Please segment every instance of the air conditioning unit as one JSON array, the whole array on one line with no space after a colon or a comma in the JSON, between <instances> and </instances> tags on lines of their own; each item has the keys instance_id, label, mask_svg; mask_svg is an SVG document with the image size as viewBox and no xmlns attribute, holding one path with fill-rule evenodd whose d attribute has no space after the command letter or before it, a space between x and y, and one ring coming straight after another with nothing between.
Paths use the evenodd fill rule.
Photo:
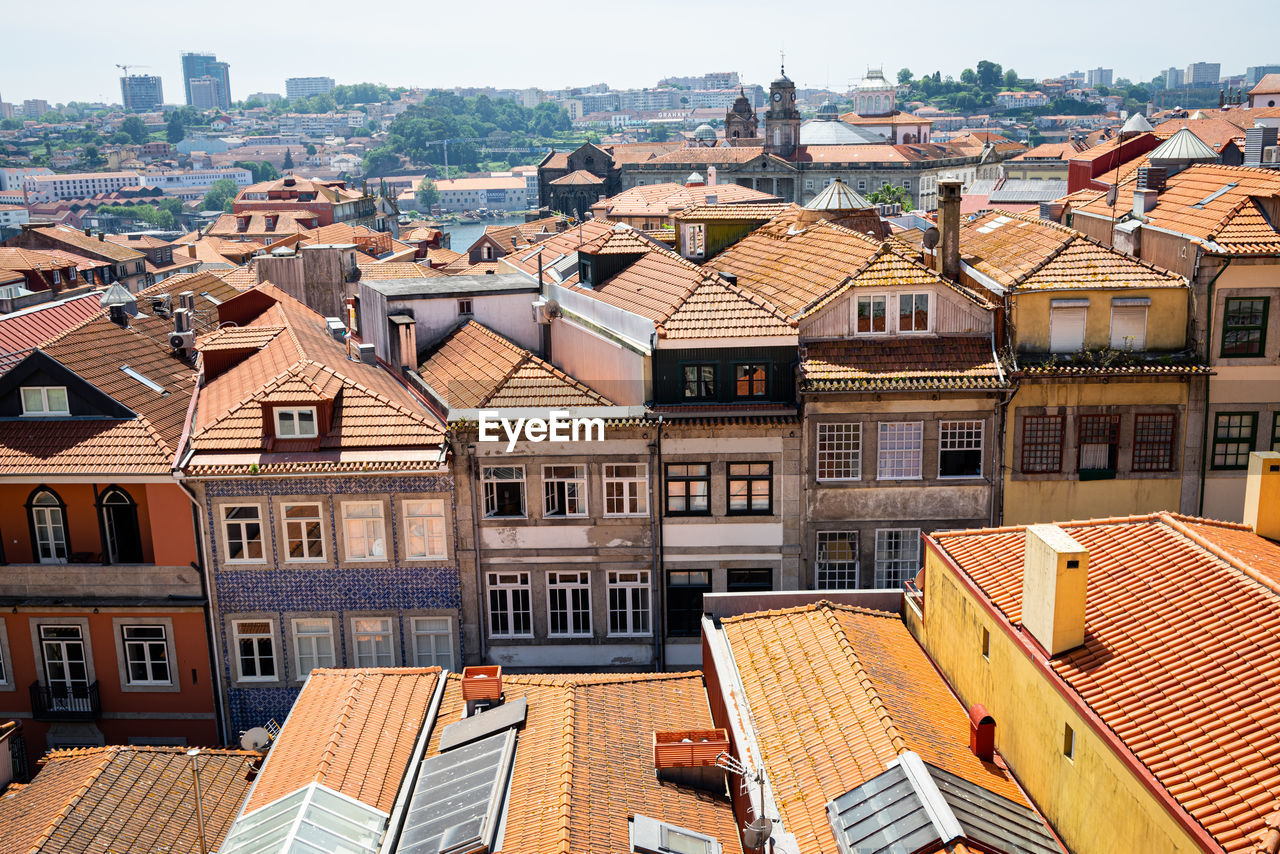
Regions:
<instances>
[{"instance_id":1,"label":"air conditioning unit","mask_svg":"<svg viewBox=\"0 0 1280 854\"><path fill-rule=\"evenodd\" d=\"M1261 153L1261 162L1265 164L1280 164L1280 146L1274 146L1263 149Z\"/></svg>"},{"instance_id":2,"label":"air conditioning unit","mask_svg":"<svg viewBox=\"0 0 1280 854\"><path fill-rule=\"evenodd\" d=\"M195 332L190 330L181 332L174 332L170 334L169 341L171 348L175 350L189 350L194 349L195 339Z\"/></svg>"}]
</instances>

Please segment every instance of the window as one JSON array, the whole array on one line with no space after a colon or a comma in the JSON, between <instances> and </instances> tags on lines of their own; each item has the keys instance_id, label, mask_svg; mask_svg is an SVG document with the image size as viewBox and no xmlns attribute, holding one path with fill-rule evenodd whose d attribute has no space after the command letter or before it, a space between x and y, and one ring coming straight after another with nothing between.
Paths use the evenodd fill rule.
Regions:
<instances>
[{"instance_id":1,"label":"window","mask_svg":"<svg viewBox=\"0 0 1280 854\"><path fill-rule=\"evenodd\" d=\"M859 587L858 532L846 531L826 531L817 533L817 545L815 566L816 583L817 589L854 589Z\"/></svg>"},{"instance_id":2,"label":"window","mask_svg":"<svg viewBox=\"0 0 1280 854\"><path fill-rule=\"evenodd\" d=\"M923 422L883 422L879 424L878 463L878 479L919 479L921 475L921 465L923 434Z\"/></svg>"},{"instance_id":3,"label":"window","mask_svg":"<svg viewBox=\"0 0 1280 854\"><path fill-rule=\"evenodd\" d=\"M336 667L336 660L332 621L320 617L292 620L295 655L297 666L297 679L305 680L313 669Z\"/></svg>"},{"instance_id":4,"label":"window","mask_svg":"<svg viewBox=\"0 0 1280 854\"><path fill-rule=\"evenodd\" d=\"M928 331L929 325L929 294L925 293L899 294L899 313L898 328L899 332L921 332Z\"/></svg>"},{"instance_id":5,"label":"window","mask_svg":"<svg viewBox=\"0 0 1280 854\"><path fill-rule=\"evenodd\" d=\"M1112 305L1110 347L1119 350L1145 350L1145 338L1147 318L1147 304L1150 300L1142 299L1114 299Z\"/></svg>"},{"instance_id":6,"label":"window","mask_svg":"<svg viewBox=\"0 0 1280 854\"><path fill-rule=\"evenodd\" d=\"M264 558L260 507L253 505L223 506L222 511L228 562L261 562Z\"/></svg>"},{"instance_id":7,"label":"window","mask_svg":"<svg viewBox=\"0 0 1280 854\"><path fill-rule=\"evenodd\" d=\"M666 464L666 515L710 515L709 498L710 477L708 464Z\"/></svg>"},{"instance_id":8,"label":"window","mask_svg":"<svg viewBox=\"0 0 1280 854\"><path fill-rule=\"evenodd\" d=\"M1064 431L1063 416L1055 415L1028 415L1023 419L1021 469L1023 473L1055 473L1061 471L1063 436Z\"/></svg>"},{"instance_id":9,"label":"window","mask_svg":"<svg viewBox=\"0 0 1280 854\"><path fill-rule=\"evenodd\" d=\"M274 681L276 677L276 666L274 644L274 623L270 620L233 621L233 632L237 653L240 681Z\"/></svg>"},{"instance_id":10,"label":"window","mask_svg":"<svg viewBox=\"0 0 1280 854\"><path fill-rule=\"evenodd\" d=\"M386 557L383 511L382 502L344 502L342 506L346 559L350 561L379 560Z\"/></svg>"},{"instance_id":11,"label":"window","mask_svg":"<svg viewBox=\"0 0 1280 854\"><path fill-rule=\"evenodd\" d=\"M70 414L66 386L26 386L21 388L21 392L24 416L65 416Z\"/></svg>"},{"instance_id":12,"label":"window","mask_svg":"<svg viewBox=\"0 0 1280 854\"><path fill-rule=\"evenodd\" d=\"M920 568L920 544L921 530L917 528L903 528L901 529L877 529L875 544L875 587L880 588L898 588L914 577Z\"/></svg>"},{"instance_id":13,"label":"window","mask_svg":"<svg viewBox=\"0 0 1280 854\"><path fill-rule=\"evenodd\" d=\"M740 364L735 366L735 396L740 398L751 397L765 397L767 393L767 374L766 365L757 363L751 364Z\"/></svg>"},{"instance_id":14,"label":"window","mask_svg":"<svg viewBox=\"0 0 1280 854\"><path fill-rule=\"evenodd\" d=\"M905 189L910 190L911 186L911 181L908 179L904 179L902 182L902 187Z\"/></svg>"},{"instance_id":15,"label":"window","mask_svg":"<svg viewBox=\"0 0 1280 854\"><path fill-rule=\"evenodd\" d=\"M856 309L857 313L856 324L856 331L860 334L877 334L886 332L887 297L883 295L857 296Z\"/></svg>"},{"instance_id":16,"label":"window","mask_svg":"<svg viewBox=\"0 0 1280 854\"><path fill-rule=\"evenodd\" d=\"M451 671L454 666L453 649L454 631L452 618L444 616L437 617L412 617L410 623L414 665L424 667L437 666Z\"/></svg>"},{"instance_id":17,"label":"window","mask_svg":"<svg viewBox=\"0 0 1280 854\"><path fill-rule=\"evenodd\" d=\"M729 463L727 469L728 505L727 511L731 515L768 514L772 512L771 500L772 488L772 462L762 463Z\"/></svg>"},{"instance_id":18,"label":"window","mask_svg":"<svg viewBox=\"0 0 1280 854\"><path fill-rule=\"evenodd\" d=\"M130 625L121 627L128 683L132 685L166 685L171 684L166 628L162 625Z\"/></svg>"},{"instance_id":19,"label":"window","mask_svg":"<svg viewBox=\"0 0 1280 854\"><path fill-rule=\"evenodd\" d=\"M544 517L579 517L587 515L586 502L586 465L556 465L543 467L544 504L543 513Z\"/></svg>"},{"instance_id":20,"label":"window","mask_svg":"<svg viewBox=\"0 0 1280 854\"><path fill-rule=\"evenodd\" d=\"M473 315L473 301L469 298L465 298L457 300L457 311L460 316L469 316Z\"/></svg>"},{"instance_id":21,"label":"window","mask_svg":"<svg viewBox=\"0 0 1280 854\"><path fill-rule=\"evenodd\" d=\"M1116 415L1082 415L1078 421L1078 454L1077 467L1082 478L1092 475L1114 475L1117 465L1120 417Z\"/></svg>"},{"instance_id":22,"label":"window","mask_svg":"<svg viewBox=\"0 0 1280 854\"><path fill-rule=\"evenodd\" d=\"M591 636L591 597L589 573L584 571L564 572L551 571L547 575L547 586L549 625L548 632L549 636L574 637Z\"/></svg>"},{"instance_id":23,"label":"window","mask_svg":"<svg viewBox=\"0 0 1280 854\"><path fill-rule=\"evenodd\" d=\"M726 589L730 592L765 591L771 591L773 587L773 573L771 569L765 568L749 568L745 569L728 569Z\"/></svg>"},{"instance_id":24,"label":"window","mask_svg":"<svg viewBox=\"0 0 1280 854\"><path fill-rule=\"evenodd\" d=\"M444 499L427 499L425 500L406 500L403 505L407 556L411 558L430 558L446 556L446 524Z\"/></svg>"},{"instance_id":25,"label":"window","mask_svg":"<svg viewBox=\"0 0 1280 854\"><path fill-rule=\"evenodd\" d=\"M1068 724L1064 725L1063 749L1063 755L1069 759L1073 759L1074 755L1074 732L1072 727Z\"/></svg>"},{"instance_id":26,"label":"window","mask_svg":"<svg viewBox=\"0 0 1280 854\"><path fill-rule=\"evenodd\" d=\"M33 534L34 556L38 563L65 563L68 556L68 546L65 519L65 506L57 494L47 488L39 488L33 493L28 506Z\"/></svg>"},{"instance_id":27,"label":"window","mask_svg":"<svg viewBox=\"0 0 1280 854\"><path fill-rule=\"evenodd\" d=\"M712 364L698 364L682 366L682 397L689 400L699 400L712 399L716 397L716 366Z\"/></svg>"},{"instance_id":28,"label":"window","mask_svg":"<svg viewBox=\"0 0 1280 854\"><path fill-rule=\"evenodd\" d=\"M1238 469L1247 469L1249 454L1254 449L1257 419L1257 413L1218 413L1215 417L1215 425L1213 441L1212 468L1221 470Z\"/></svg>"},{"instance_id":29,"label":"window","mask_svg":"<svg viewBox=\"0 0 1280 854\"><path fill-rule=\"evenodd\" d=\"M359 617L351 619L352 639L356 667L393 667L396 663L393 648L392 619L384 617Z\"/></svg>"},{"instance_id":30,"label":"window","mask_svg":"<svg viewBox=\"0 0 1280 854\"><path fill-rule=\"evenodd\" d=\"M1227 298L1225 306L1221 357L1259 357L1264 355L1267 318L1270 298Z\"/></svg>"},{"instance_id":31,"label":"window","mask_svg":"<svg viewBox=\"0 0 1280 854\"><path fill-rule=\"evenodd\" d=\"M274 410L276 438L315 438L318 434L316 410L313 406L303 408L277 408Z\"/></svg>"},{"instance_id":32,"label":"window","mask_svg":"<svg viewBox=\"0 0 1280 854\"><path fill-rule=\"evenodd\" d=\"M945 478L981 477L982 466L984 422L978 421L942 421L939 425L939 477Z\"/></svg>"},{"instance_id":33,"label":"window","mask_svg":"<svg viewBox=\"0 0 1280 854\"><path fill-rule=\"evenodd\" d=\"M700 634L703 609L702 605L703 595L711 590L710 570L682 571L673 570L668 572L668 633L672 636L696 636Z\"/></svg>"},{"instance_id":34,"label":"window","mask_svg":"<svg viewBox=\"0 0 1280 854\"><path fill-rule=\"evenodd\" d=\"M648 571L609 571L607 575L609 620L609 636L637 636L650 634L650 577Z\"/></svg>"},{"instance_id":35,"label":"window","mask_svg":"<svg viewBox=\"0 0 1280 854\"><path fill-rule=\"evenodd\" d=\"M283 506L285 537L287 552L286 561L297 561L320 560L324 559L324 549L321 528L321 510L319 504L303 504L291 505L287 504Z\"/></svg>"},{"instance_id":36,"label":"window","mask_svg":"<svg viewBox=\"0 0 1280 854\"><path fill-rule=\"evenodd\" d=\"M530 578L529 572L492 573L487 573L489 613L489 632L491 637L532 637Z\"/></svg>"},{"instance_id":37,"label":"window","mask_svg":"<svg viewBox=\"0 0 1280 854\"><path fill-rule=\"evenodd\" d=\"M1176 425L1176 414L1144 414L1140 413L1135 415L1135 426L1132 470L1137 472L1173 471Z\"/></svg>"},{"instance_id":38,"label":"window","mask_svg":"<svg viewBox=\"0 0 1280 854\"><path fill-rule=\"evenodd\" d=\"M1280 450L1280 412L1276 412L1273 416L1273 422L1271 448L1272 451Z\"/></svg>"},{"instance_id":39,"label":"window","mask_svg":"<svg viewBox=\"0 0 1280 854\"><path fill-rule=\"evenodd\" d=\"M861 423L818 423L817 428L816 455L817 480L822 481L845 480L860 480Z\"/></svg>"},{"instance_id":40,"label":"window","mask_svg":"<svg viewBox=\"0 0 1280 854\"><path fill-rule=\"evenodd\" d=\"M1050 351L1056 353L1066 353L1075 352L1084 348L1087 312L1087 301L1073 300L1056 300L1051 304L1050 317Z\"/></svg>"},{"instance_id":41,"label":"window","mask_svg":"<svg viewBox=\"0 0 1280 854\"><path fill-rule=\"evenodd\" d=\"M981 653L984 659L989 659L990 653L990 633L987 628L983 628L981 634Z\"/></svg>"},{"instance_id":42,"label":"window","mask_svg":"<svg viewBox=\"0 0 1280 854\"><path fill-rule=\"evenodd\" d=\"M705 236L705 225L701 223L690 223L682 225L683 231L685 253L686 257L703 257L706 251Z\"/></svg>"},{"instance_id":43,"label":"window","mask_svg":"<svg viewBox=\"0 0 1280 854\"><path fill-rule=\"evenodd\" d=\"M525 475L523 466L508 466L506 467L483 467L482 472L483 490L486 518L520 518L525 516Z\"/></svg>"},{"instance_id":44,"label":"window","mask_svg":"<svg viewBox=\"0 0 1280 854\"><path fill-rule=\"evenodd\" d=\"M857 189L860 191L865 191L867 187L866 179L859 179L857 183Z\"/></svg>"},{"instance_id":45,"label":"window","mask_svg":"<svg viewBox=\"0 0 1280 854\"><path fill-rule=\"evenodd\" d=\"M604 464L604 482L605 516L627 516L644 515L648 512L647 499L647 464Z\"/></svg>"}]
</instances>

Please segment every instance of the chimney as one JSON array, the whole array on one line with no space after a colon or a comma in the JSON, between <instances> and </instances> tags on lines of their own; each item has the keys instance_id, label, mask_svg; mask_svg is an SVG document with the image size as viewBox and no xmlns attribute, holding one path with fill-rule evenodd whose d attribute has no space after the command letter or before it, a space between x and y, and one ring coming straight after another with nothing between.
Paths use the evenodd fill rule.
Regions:
<instances>
[{"instance_id":1,"label":"chimney","mask_svg":"<svg viewBox=\"0 0 1280 854\"><path fill-rule=\"evenodd\" d=\"M109 318L115 324L124 328L128 328L130 324L130 317L124 305L118 304L108 306Z\"/></svg>"},{"instance_id":2,"label":"chimney","mask_svg":"<svg viewBox=\"0 0 1280 854\"><path fill-rule=\"evenodd\" d=\"M1134 190L1132 214L1140 220L1144 215L1155 207L1158 201L1158 191L1154 189L1143 189L1139 188Z\"/></svg>"},{"instance_id":3,"label":"chimney","mask_svg":"<svg viewBox=\"0 0 1280 854\"><path fill-rule=\"evenodd\" d=\"M104 242L105 240L105 232L99 232L97 236L99 242Z\"/></svg>"},{"instance_id":4,"label":"chimney","mask_svg":"<svg viewBox=\"0 0 1280 854\"><path fill-rule=\"evenodd\" d=\"M1280 539L1280 452L1267 451L1250 453L1246 485L1243 521L1259 535L1271 539Z\"/></svg>"},{"instance_id":5,"label":"chimney","mask_svg":"<svg viewBox=\"0 0 1280 854\"><path fill-rule=\"evenodd\" d=\"M83 228L83 232L85 236L92 236L91 233L91 229L88 225Z\"/></svg>"},{"instance_id":6,"label":"chimney","mask_svg":"<svg viewBox=\"0 0 1280 854\"><path fill-rule=\"evenodd\" d=\"M1038 524L1027 527L1025 541L1022 610L1022 626L1051 657L1078 647L1084 643L1088 551L1058 526L1050 524Z\"/></svg>"},{"instance_id":7,"label":"chimney","mask_svg":"<svg viewBox=\"0 0 1280 854\"><path fill-rule=\"evenodd\" d=\"M501 666L496 665L464 666L462 678L462 692L469 716L478 711L477 706L483 704L482 708L500 704L502 699L502 687Z\"/></svg>"},{"instance_id":8,"label":"chimney","mask_svg":"<svg viewBox=\"0 0 1280 854\"><path fill-rule=\"evenodd\" d=\"M359 361L371 365L376 365L377 361L376 350L375 344L371 343L362 343L358 345L358 353Z\"/></svg>"},{"instance_id":9,"label":"chimney","mask_svg":"<svg viewBox=\"0 0 1280 854\"><path fill-rule=\"evenodd\" d=\"M982 704L975 704L969 709L970 727L970 748L976 757L985 762L994 762L994 745L995 723L994 719Z\"/></svg>"},{"instance_id":10,"label":"chimney","mask_svg":"<svg viewBox=\"0 0 1280 854\"><path fill-rule=\"evenodd\" d=\"M958 282L960 271L960 254L959 237L961 194L962 182L956 179L939 179L938 186L938 199L939 203L938 226L940 233L939 253L935 256L938 264L937 271L949 280Z\"/></svg>"},{"instance_id":11,"label":"chimney","mask_svg":"<svg viewBox=\"0 0 1280 854\"><path fill-rule=\"evenodd\" d=\"M1143 166L1137 169L1137 188L1142 189L1151 189L1158 192L1165 189L1167 178L1167 171L1165 167Z\"/></svg>"},{"instance_id":12,"label":"chimney","mask_svg":"<svg viewBox=\"0 0 1280 854\"><path fill-rule=\"evenodd\" d=\"M708 166L707 170L707 176L706 180L707 186L715 186L717 182L717 170L715 166Z\"/></svg>"}]
</instances>

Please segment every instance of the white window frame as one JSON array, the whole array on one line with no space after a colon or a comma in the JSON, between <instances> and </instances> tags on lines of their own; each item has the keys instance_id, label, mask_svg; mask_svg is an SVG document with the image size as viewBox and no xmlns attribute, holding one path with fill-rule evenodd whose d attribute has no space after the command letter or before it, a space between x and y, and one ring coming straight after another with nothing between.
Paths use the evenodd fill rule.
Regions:
<instances>
[{"instance_id":1,"label":"white window frame","mask_svg":"<svg viewBox=\"0 0 1280 854\"><path fill-rule=\"evenodd\" d=\"M891 421L878 423L877 462L877 480L922 480L923 438L923 421ZM910 456L914 451L914 464L912 465ZM914 448L907 444L914 438ZM886 447L890 445L900 445L900 447Z\"/></svg>"},{"instance_id":2,"label":"white window frame","mask_svg":"<svg viewBox=\"0 0 1280 854\"><path fill-rule=\"evenodd\" d=\"M418 615L409 617L410 648L414 666L423 667L438 666L451 671L455 668L454 642L457 634L453 618L446 615ZM433 650L430 661L424 661L418 650L418 638L429 637L434 639L432 645L443 639L448 660L446 664L441 664L436 660L442 655L438 648ZM420 629L420 624L424 624L428 621L443 621L446 631L429 631Z\"/></svg>"},{"instance_id":3,"label":"white window frame","mask_svg":"<svg viewBox=\"0 0 1280 854\"><path fill-rule=\"evenodd\" d=\"M130 686L173 686L174 672L174 662L170 656L169 633L167 625L159 623L153 624L128 624L120 626L122 651L126 684ZM149 679L133 680L131 667L136 662L130 654L132 649L141 648L143 655L141 663L150 675L153 664L157 663L152 657L151 645L158 644L163 651L163 662L168 673L168 678L164 680ZM129 631L137 629L159 629L162 635L158 638L140 638L132 639L128 637Z\"/></svg>"},{"instance_id":4,"label":"white window frame","mask_svg":"<svg viewBox=\"0 0 1280 854\"><path fill-rule=\"evenodd\" d=\"M955 480L979 478L983 477L985 448L985 422L981 420L948 420L939 422L938 457L938 475L939 479ZM944 453L951 451L968 451L976 449L979 453L979 465L977 473L970 475L942 475L942 458ZM976 432L976 446L974 445Z\"/></svg>"},{"instance_id":5,"label":"white window frame","mask_svg":"<svg viewBox=\"0 0 1280 854\"><path fill-rule=\"evenodd\" d=\"M1109 345L1111 349L1141 351L1146 349L1146 342L1149 313L1149 301L1117 299L1112 301L1109 336ZM1116 336L1121 330L1117 328L1118 322L1123 323L1127 317L1135 319L1141 315L1141 336L1123 336L1134 338L1134 346L1125 346L1123 339L1117 344Z\"/></svg>"},{"instance_id":6,"label":"white window frame","mask_svg":"<svg viewBox=\"0 0 1280 854\"><path fill-rule=\"evenodd\" d=\"M548 627L547 631L548 637L571 638L587 638L593 636L591 572L583 570L573 570L569 571L553 570L546 573ZM582 603L573 601L585 594L585 610L586 626L585 630L574 630L575 616L584 614L584 609L575 606ZM555 614L563 612L566 630L555 630ZM555 601L557 592L563 592L563 608Z\"/></svg>"},{"instance_id":7,"label":"white window frame","mask_svg":"<svg viewBox=\"0 0 1280 854\"><path fill-rule=\"evenodd\" d=\"M343 537L346 562L370 562L387 561L391 558L387 552L386 528L382 501L346 501L342 503ZM351 523L359 522L365 529L362 535L366 543L366 551L360 555L354 555L352 549ZM378 516L350 516L352 510L371 506L377 508ZM378 537L371 537L367 524L376 521L378 526ZM383 545L382 554L374 554L371 544L380 539Z\"/></svg>"},{"instance_id":8,"label":"white window frame","mask_svg":"<svg viewBox=\"0 0 1280 854\"><path fill-rule=\"evenodd\" d=\"M892 295L883 293L873 293L871 294L857 294L855 298L853 324L854 334L860 336L877 336L888 335L892 332L889 317L888 305ZM871 321L870 325L874 328L874 306L878 300L883 308L884 330L877 331L872 328L865 332L858 329L859 309L864 302L872 306Z\"/></svg>"},{"instance_id":9,"label":"white window frame","mask_svg":"<svg viewBox=\"0 0 1280 854\"><path fill-rule=\"evenodd\" d=\"M447 557L447 513L444 499L405 499L402 503L402 516L404 523L406 557L410 559L431 559ZM423 530L422 537L424 552L414 552L412 543L417 536L411 532L416 520L422 520ZM432 550L432 541L439 541L439 551Z\"/></svg>"},{"instance_id":10,"label":"white window frame","mask_svg":"<svg viewBox=\"0 0 1280 854\"><path fill-rule=\"evenodd\" d=\"M815 441L815 479L820 482L861 481L862 424L858 422L820 422L817 426ZM841 476L822 476L824 458L831 462L830 468L832 472L842 472ZM848 447L831 447L837 445Z\"/></svg>"},{"instance_id":11,"label":"white window frame","mask_svg":"<svg viewBox=\"0 0 1280 854\"><path fill-rule=\"evenodd\" d=\"M526 638L533 637L531 574L527 571L516 570L509 572L486 572L486 627L490 638ZM505 600L502 611L507 616L508 632L495 632L494 627L494 592L505 591ZM523 614L529 630L523 632L514 632L519 614ZM525 607L521 609L516 607L514 594L522 592Z\"/></svg>"},{"instance_id":12,"label":"white window frame","mask_svg":"<svg viewBox=\"0 0 1280 854\"><path fill-rule=\"evenodd\" d=\"M820 590L829 589L857 589L861 587L859 550L860 544L859 532L850 530L834 530L830 531L820 531L816 533L814 562L815 572L815 588ZM825 558L827 544L849 540L852 553L852 560L831 560ZM854 582L852 586L840 586L829 583L837 577L847 581L851 577Z\"/></svg>"},{"instance_id":13,"label":"white window frame","mask_svg":"<svg viewBox=\"0 0 1280 854\"><path fill-rule=\"evenodd\" d=\"M236 663L237 682L281 682L275 620L269 617L236 619L231 621L233 649L232 653ZM261 662L265 659L260 655L257 642L266 639L270 641L271 649L272 674L247 676L243 673L243 662L240 650L240 642L244 639L254 639L254 657L259 670ZM240 626L251 623L266 623L269 628L267 633L257 633L241 634Z\"/></svg>"},{"instance_id":14,"label":"white window frame","mask_svg":"<svg viewBox=\"0 0 1280 854\"><path fill-rule=\"evenodd\" d=\"M527 488L527 481L523 464L514 466L484 466L481 471L481 475L484 509L484 518L492 519L521 518L527 518L528 503ZM504 516L496 515L497 507L497 483L516 482L520 484L521 506L521 511L519 515L511 516ZM519 473L519 477L495 477L495 472L509 470Z\"/></svg>"},{"instance_id":15,"label":"white window frame","mask_svg":"<svg viewBox=\"0 0 1280 854\"><path fill-rule=\"evenodd\" d=\"M266 545L264 531L263 506L259 504L237 504L221 505L220 513L225 552L224 563L231 564L258 564L266 562ZM231 533L232 525L241 528L252 523L257 523L260 557L244 557L230 558L232 538ZM232 519L227 516L230 511L243 508L253 508L257 513L256 518ZM244 546L241 553L247 553L249 544L254 541L242 535L240 540Z\"/></svg>"},{"instance_id":16,"label":"white window frame","mask_svg":"<svg viewBox=\"0 0 1280 854\"><path fill-rule=\"evenodd\" d=\"M398 660L394 617L387 615L375 614L373 615L352 615L348 617L348 629L350 636L352 666L358 668L373 668L394 667L398 666ZM385 662L378 660L376 648L373 652L374 660L370 661L365 660L361 651L361 640L385 638L387 643L386 658ZM360 628L359 624L364 621L377 621L380 625L379 631L372 631L367 628ZM384 625L385 631L380 630Z\"/></svg>"},{"instance_id":17,"label":"white window frame","mask_svg":"<svg viewBox=\"0 0 1280 854\"><path fill-rule=\"evenodd\" d=\"M706 253L706 237L705 224L701 223L682 223L683 235L682 245L685 249L685 256L692 258L704 258Z\"/></svg>"},{"instance_id":18,"label":"white window frame","mask_svg":"<svg viewBox=\"0 0 1280 854\"><path fill-rule=\"evenodd\" d=\"M69 397L66 386L22 386L20 390L24 417L57 417L70 415L69 402ZM40 397L40 409L29 407L28 400L28 392L38 392ZM61 392L63 406L59 408L53 408L50 401L50 392Z\"/></svg>"},{"instance_id":19,"label":"white window frame","mask_svg":"<svg viewBox=\"0 0 1280 854\"><path fill-rule=\"evenodd\" d=\"M324 562L326 557L322 504L314 502L290 502L281 504L281 523L285 547L283 560L287 563L305 563ZM299 524L304 553L303 557L292 557L293 538L289 528ZM289 518L289 511L296 508L314 508L314 516ZM310 521L316 523L319 527L318 537L313 541L307 535L307 525ZM320 551L319 556L311 556L305 553L310 551L309 546L318 543Z\"/></svg>"},{"instance_id":20,"label":"white window frame","mask_svg":"<svg viewBox=\"0 0 1280 854\"><path fill-rule=\"evenodd\" d=\"M275 435L277 439L309 439L318 437L318 415L316 407L292 407L282 408L278 407L274 409ZM311 422L311 432L301 432L301 417L305 414L309 414ZM289 429L296 432L286 432L285 427L286 417L290 423Z\"/></svg>"},{"instance_id":21,"label":"white window frame","mask_svg":"<svg viewBox=\"0 0 1280 854\"><path fill-rule=\"evenodd\" d=\"M931 332L933 328L934 302L933 295L927 291L909 291L896 294L897 311L894 316L894 322L896 333L907 335L914 335ZM910 297L912 301L912 311L914 319L914 310L915 298L921 296L926 298L926 326L922 329L902 329L901 324L901 300L905 297Z\"/></svg>"},{"instance_id":22,"label":"white window frame","mask_svg":"<svg viewBox=\"0 0 1280 854\"><path fill-rule=\"evenodd\" d=\"M311 670L328 667L336 667L338 662L335 632L332 619L327 617L299 617L291 619L291 626L297 681L304 681L309 678ZM315 648L315 639L328 638L329 646L328 656L331 661L327 664L322 663L320 651ZM327 628L327 633L299 631L300 624L322 624ZM312 652L303 653L304 639L311 641ZM305 658L313 658L315 663L308 669L304 669L303 662Z\"/></svg>"},{"instance_id":23,"label":"white window frame","mask_svg":"<svg viewBox=\"0 0 1280 854\"><path fill-rule=\"evenodd\" d=\"M604 517L635 517L648 515L648 480L647 463L605 463L603 469ZM623 467L634 467L638 472L634 475L617 475L617 470ZM621 500L626 509L620 512L609 509Z\"/></svg>"},{"instance_id":24,"label":"white window frame","mask_svg":"<svg viewBox=\"0 0 1280 854\"><path fill-rule=\"evenodd\" d=\"M607 602L609 637L652 637L652 600L650 574L648 570L610 570L607 574ZM614 631L614 614L622 615L625 630ZM625 601L624 608L614 608L614 595L619 592ZM644 622L643 628L637 628L637 622ZM642 620L637 618L638 614L643 614Z\"/></svg>"},{"instance_id":25,"label":"white window frame","mask_svg":"<svg viewBox=\"0 0 1280 854\"><path fill-rule=\"evenodd\" d=\"M920 556L921 528L882 528L875 531L875 549L874 586L879 589L898 588L907 580L914 577L919 570ZM902 564L911 564L906 570L908 574L900 581L890 584L889 573L900 573L904 571Z\"/></svg>"},{"instance_id":26,"label":"white window frame","mask_svg":"<svg viewBox=\"0 0 1280 854\"><path fill-rule=\"evenodd\" d=\"M585 464L564 464L545 465L542 468L543 494L543 518L579 518L588 516L587 501L587 469ZM548 488L551 484L564 484L566 508L561 512L553 512L550 506L552 495ZM571 476L562 473L556 474L556 469L573 469L575 473ZM576 505L578 509L574 512L568 512L568 507L571 503ZM571 491L577 494L570 497Z\"/></svg>"}]
</instances>

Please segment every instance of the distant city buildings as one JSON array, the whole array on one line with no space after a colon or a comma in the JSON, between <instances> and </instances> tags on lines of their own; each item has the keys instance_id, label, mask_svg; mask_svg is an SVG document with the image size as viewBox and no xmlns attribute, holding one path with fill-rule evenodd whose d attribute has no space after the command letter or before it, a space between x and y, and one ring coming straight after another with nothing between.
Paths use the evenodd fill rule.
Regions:
<instances>
[{"instance_id":1,"label":"distant city buildings","mask_svg":"<svg viewBox=\"0 0 1280 854\"><path fill-rule=\"evenodd\" d=\"M1280 73L1280 64L1270 64L1268 65L1251 66L1246 68L1244 85L1250 87L1257 85L1266 75Z\"/></svg>"},{"instance_id":2,"label":"distant city buildings","mask_svg":"<svg viewBox=\"0 0 1280 854\"><path fill-rule=\"evenodd\" d=\"M1100 86L1111 86L1113 79L1113 69L1098 67L1100 68L1091 69L1086 72L1085 82L1087 87L1092 88L1096 88Z\"/></svg>"},{"instance_id":3,"label":"distant city buildings","mask_svg":"<svg viewBox=\"0 0 1280 854\"><path fill-rule=\"evenodd\" d=\"M269 105L278 101L282 100L282 96L278 93L257 92L249 95L246 100L249 101L258 101L265 105Z\"/></svg>"},{"instance_id":4,"label":"distant city buildings","mask_svg":"<svg viewBox=\"0 0 1280 854\"><path fill-rule=\"evenodd\" d=\"M1193 62L1188 65L1185 74L1185 84L1191 87L1213 85L1218 83L1221 75L1221 63L1199 62Z\"/></svg>"},{"instance_id":5,"label":"distant city buildings","mask_svg":"<svg viewBox=\"0 0 1280 854\"><path fill-rule=\"evenodd\" d=\"M23 101L22 109L24 118L31 119L37 119L50 111L50 105L46 100L40 99L28 99Z\"/></svg>"},{"instance_id":6,"label":"distant city buildings","mask_svg":"<svg viewBox=\"0 0 1280 854\"><path fill-rule=\"evenodd\" d=\"M659 81L658 86L672 86L689 89L722 89L740 87L741 81L738 72L714 72L698 76L676 77L666 77Z\"/></svg>"},{"instance_id":7,"label":"distant city buildings","mask_svg":"<svg viewBox=\"0 0 1280 854\"><path fill-rule=\"evenodd\" d=\"M152 75L128 75L120 78L120 82L123 108L128 112L146 112L154 110L163 105L162 79L158 76Z\"/></svg>"},{"instance_id":8,"label":"distant city buildings","mask_svg":"<svg viewBox=\"0 0 1280 854\"><path fill-rule=\"evenodd\" d=\"M228 63L218 61L215 54L184 52L181 57L186 101L188 105L206 109L230 109L231 100Z\"/></svg>"},{"instance_id":9,"label":"distant city buildings","mask_svg":"<svg viewBox=\"0 0 1280 854\"><path fill-rule=\"evenodd\" d=\"M291 101L304 98L308 98L332 92L335 86L334 78L326 77L296 77L286 79L286 98Z\"/></svg>"}]
</instances>

